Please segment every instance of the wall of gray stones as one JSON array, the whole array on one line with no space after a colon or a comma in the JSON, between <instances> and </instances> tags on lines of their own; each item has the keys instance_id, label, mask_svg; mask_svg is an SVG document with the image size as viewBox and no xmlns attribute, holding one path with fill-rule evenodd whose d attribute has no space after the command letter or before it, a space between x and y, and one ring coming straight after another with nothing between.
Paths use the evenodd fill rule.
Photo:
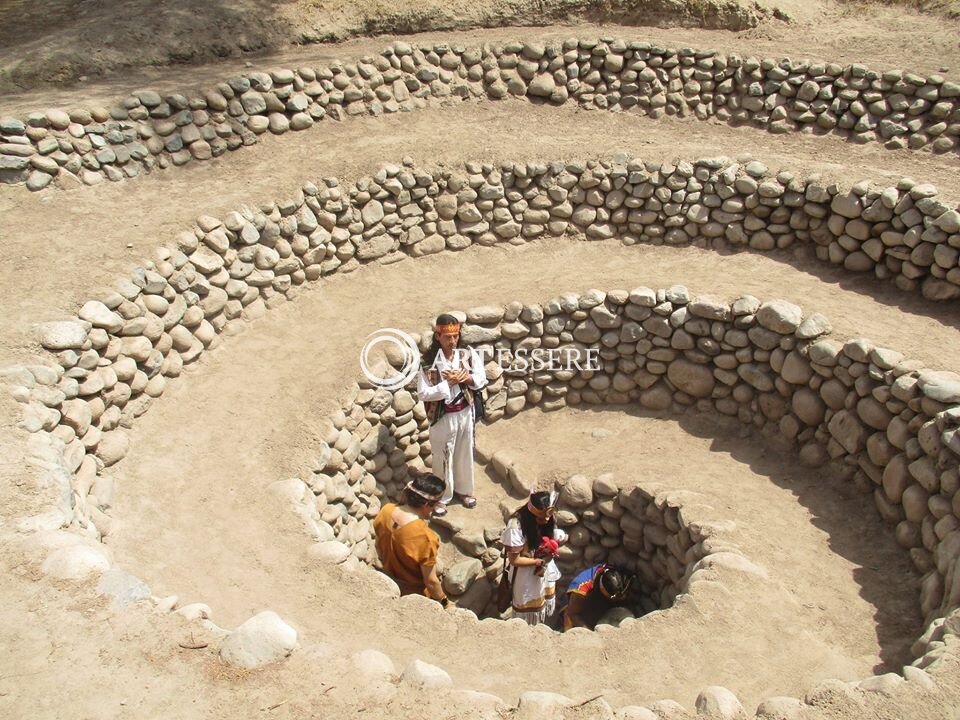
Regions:
<instances>
[{"instance_id":1,"label":"wall of gray stones","mask_svg":"<svg viewBox=\"0 0 960 720\"><path fill-rule=\"evenodd\" d=\"M630 610L639 614L669 607L677 596L687 591L691 578L702 566L699 561L714 552L738 552L730 543L714 544L712 540L714 525L688 520L689 508L684 513L678 498L640 485L620 488L608 474L591 480L581 475L574 475L561 482L557 523L569 534L569 542L561 548L558 566L567 582L578 571L599 562L609 562L636 574L636 587L640 592L640 605ZM444 572L444 588L461 605L487 616L497 615L491 603L502 566L498 541L501 528L489 528L482 537L468 535L454 525L452 541L464 553L478 559L461 562ZM494 461L507 474L517 475L517 466ZM521 504L517 501L504 510L505 514Z\"/></svg>"},{"instance_id":2,"label":"wall of gray stones","mask_svg":"<svg viewBox=\"0 0 960 720\"><path fill-rule=\"evenodd\" d=\"M376 56L364 56L358 62L251 72L198 93L162 95L152 90L137 91L114 106L30 112L26 117L0 117L0 182L25 183L31 191L46 188L55 178L61 186L117 181L151 170L206 160L257 142L261 135L306 130L321 120L422 109L431 100L524 98L558 106L572 101L582 108L632 112L655 118L667 114L753 125L777 134L804 130L838 134L858 143L879 142L890 148L924 149L939 153L956 152L960 146L960 85L936 74L925 76L899 70L880 72L862 66L728 55L712 50L662 47L644 41L573 39L549 46L518 42L470 48L441 44L420 48L398 41Z\"/></svg>"},{"instance_id":3,"label":"wall of gray stones","mask_svg":"<svg viewBox=\"0 0 960 720\"><path fill-rule=\"evenodd\" d=\"M734 417L765 435L786 441L809 467L827 466L873 496L877 507L921 573L920 605L927 622L954 612L960 598L957 570L960 553L960 431L960 374L926 369L895 352L858 338L841 343L828 338L829 322L817 313L804 318L800 307L778 299L764 303L747 295L730 303L707 296L692 297L682 285L660 290L645 288L565 294L544 304L468 309L464 335L501 350L508 357L551 348L583 359L587 348L598 349L602 370L527 370L516 375L488 365L490 418L511 416L533 405L546 410L589 404L619 405L638 404L647 410L678 413L692 407Z\"/></svg>"},{"instance_id":4,"label":"wall of gray stones","mask_svg":"<svg viewBox=\"0 0 960 720\"><path fill-rule=\"evenodd\" d=\"M566 479L560 489L560 514L557 522L567 528L569 542L563 548L557 565L568 579L579 570L599 562L607 562L634 572L642 597L642 610L646 612L669 607L677 596L685 591L699 560L710 553L709 538L712 534L706 526L687 521L681 505L667 493L656 493L639 485L619 489L609 476L601 475L592 482L580 474Z\"/></svg>"},{"instance_id":5,"label":"wall of gray stones","mask_svg":"<svg viewBox=\"0 0 960 720\"><path fill-rule=\"evenodd\" d=\"M198 218L197 225L135 272L81 307L76 319L43 325L40 340L56 363L14 371L15 395L24 405L23 427L59 446L63 464L50 475L50 485L59 489L65 524L98 538L110 534L112 486L108 468L127 454L127 430L186 365L271 307L295 297L304 284L372 262L389 263L476 244L521 243L531 238L581 231L589 240L620 236L623 242L721 242L761 250L811 242L822 256L854 269L873 263L873 271L907 289L921 287L927 296L957 296L958 215L939 201L932 187L907 183L877 193L865 187L847 191L782 174L771 178L762 167L708 159L668 166L629 160L614 163L468 164L463 170L430 172L392 165L346 189L330 178L270 207ZM804 318L797 306L745 297L729 303L674 288L568 294L539 305L472 308L463 337L470 343L516 353L521 349L597 349L604 365L600 371L500 375L491 367L490 418L495 420L534 405L553 410L567 405L636 403L655 411L681 411L690 406L717 411L789 440L808 464L833 463L868 491L923 575L920 605L930 620L960 605L957 454L960 450L960 377L925 369L859 339L841 344L822 338L830 326L819 314ZM336 511L357 555L370 560L369 521L377 507L376 484L395 492L409 462L423 462L428 453L422 408L400 393L378 412L377 428L358 399L330 431L323 468L335 471L321 493L344 506L353 523ZM391 451L381 450L381 434L396 438Z\"/></svg>"},{"instance_id":6,"label":"wall of gray stones","mask_svg":"<svg viewBox=\"0 0 960 720\"><path fill-rule=\"evenodd\" d=\"M305 482L314 494L297 505L312 538L319 543L339 542L364 563L377 565L371 521L386 501L398 501L409 474L430 467L429 431L423 407L406 388L393 392L380 388L355 389L344 408L326 420L312 476ZM571 541L561 549L558 565L568 579L578 570L598 562L610 562L636 573L643 598L642 612L668 607L686 587L700 560L715 551L737 552L732 544L710 545L715 525L688 520L677 497L638 485L622 489L607 474L592 480L575 474L561 483L557 523L567 531ZM466 558L444 569L442 580L446 592L460 605L482 616L495 616L493 592L503 565L498 541L502 527L490 527L481 532L468 532L453 519L439 518L434 521L450 534L450 540ZM527 477L505 450L488 459L495 477L523 496L532 488ZM501 406L502 383L495 380L490 392L501 386L492 403ZM521 502L504 505L504 519Z\"/></svg>"},{"instance_id":7,"label":"wall of gray stones","mask_svg":"<svg viewBox=\"0 0 960 720\"><path fill-rule=\"evenodd\" d=\"M960 472L960 374L926 369L895 351L856 338L842 343L829 339L829 322L819 313L804 318L800 307L778 299L763 303L748 295L729 303L709 296L692 296L683 286L564 294L545 303L478 307L465 311L463 333L480 351L502 359L486 364L488 420L495 421L535 406L547 411L582 405L638 405L650 411L681 413L690 408L735 417L764 435L785 441L808 467L825 467L873 496L877 508L920 573L920 609L930 627L939 627L960 603ZM368 497L377 488L394 500L408 477L408 468L430 466L426 415L409 390L358 389L348 413L338 413L327 428L313 485L319 506L334 523L324 534L353 544L355 554L373 563L370 524L349 520L381 506ZM682 590L685 574L701 549L680 524L675 509L662 513L642 491L626 496L609 483L574 477L561 488L561 501L573 530L562 560L567 570L605 558L636 568L664 605ZM521 492L528 485L506 456L494 455L491 461L497 475ZM535 369L514 359L553 349L559 369ZM488 553L486 564L476 563L468 581L449 588L459 596L497 560ZM575 358L585 368L588 349L597 353L599 369L570 370L568 360ZM483 554L496 533L462 543ZM941 645L921 651L923 664L932 662ZM322 489L333 486L338 504L332 510ZM355 495L362 480L368 483L367 495Z\"/></svg>"}]
</instances>

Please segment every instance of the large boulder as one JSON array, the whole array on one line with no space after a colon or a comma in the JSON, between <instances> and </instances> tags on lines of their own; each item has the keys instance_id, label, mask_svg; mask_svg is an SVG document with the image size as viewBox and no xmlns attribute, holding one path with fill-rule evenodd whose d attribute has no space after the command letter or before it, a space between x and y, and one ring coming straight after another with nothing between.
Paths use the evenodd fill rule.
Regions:
<instances>
[{"instance_id":1,"label":"large boulder","mask_svg":"<svg viewBox=\"0 0 960 720\"><path fill-rule=\"evenodd\" d=\"M932 399L945 404L951 404L960 403L960 375L954 372L925 370L919 374L918 384L924 395Z\"/></svg>"},{"instance_id":2,"label":"large boulder","mask_svg":"<svg viewBox=\"0 0 960 720\"><path fill-rule=\"evenodd\" d=\"M381 676L391 677L397 674L393 661L385 654L372 648L354 653L351 657L351 661L356 671L367 678Z\"/></svg>"},{"instance_id":3,"label":"large boulder","mask_svg":"<svg viewBox=\"0 0 960 720\"><path fill-rule=\"evenodd\" d=\"M575 509L584 508L590 505L593 501L593 486L589 479L582 475L572 475L563 486L560 493L560 502L565 505Z\"/></svg>"},{"instance_id":4,"label":"large boulder","mask_svg":"<svg viewBox=\"0 0 960 720\"><path fill-rule=\"evenodd\" d=\"M41 566L41 571L45 574L58 579L69 580L80 580L92 574L101 574L109 570L110 566L109 560L103 551L98 548L80 544L76 544L58 548L49 554Z\"/></svg>"},{"instance_id":5,"label":"large boulder","mask_svg":"<svg viewBox=\"0 0 960 720\"><path fill-rule=\"evenodd\" d=\"M866 430L855 414L847 410L842 410L833 415L828 424L829 432L838 443L849 453L857 453L864 447L867 436Z\"/></svg>"},{"instance_id":6,"label":"large boulder","mask_svg":"<svg viewBox=\"0 0 960 720\"><path fill-rule=\"evenodd\" d=\"M453 681L447 672L436 666L414 659L405 669L401 677L401 683L421 688L445 688L453 686Z\"/></svg>"},{"instance_id":7,"label":"large boulder","mask_svg":"<svg viewBox=\"0 0 960 720\"><path fill-rule=\"evenodd\" d=\"M721 718L725 720L732 720L745 717L743 707L733 692L722 686L709 686L701 691L696 700L696 707L698 714L705 715L715 718Z\"/></svg>"},{"instance_id":8,"label":"large boulder","mask_svg":"<svg viewBox=\"0 0 960 720\"><path fill-rule=\"evenodd\" d=\"M220 657L228 664L247 669L252 669L280 661L290 655L297 645L297 632L272 611L264 611L247 620L224 640L220 650Z\"/></svg>"},{"instance_id":9,"label":"large boulder","mask_svg":"<svg viewBox=\"0 0 960 720\"><path fill-rule=\"evenodd\" d=\"M442 584L444 589L448 594L456 596L462 595L479 576L483 575L483 567L481 561L475 558L471 558L455 564L444 572Z\"/></svg>"},{"instance_id":10,"label":"large boulder","mask_svg":"<svg viewBox=\"0 0 960 720\"><path fill-rule=\"evenodd\" d=\"M339 564L344 562L350 557L351 551L350 547L340 541L334 540L327 540L312 545L308 550L308 554L310 558L324 564Z\"/></svg>"},{"instance_id":11,"label":"large boulder","mask_svg":"<svg viewBox=\"0 0 960 720\"><path fill-rule=\"evenodd\" d=\"M52 351L57 351L82 348L87 338L87 329L83 323L75 321L57 321L44 324L40 331L40 342L45 349Z\"/></svg>"},{"instance_id":12,"label":"large boulder","mask_svg":"<svg viewBox=\"0 0 960 720\"><path fill-rule=\"evenodd\" d=\"M772 300L762 304L756 314L757 322L763 327L781 334L792 334L800 325L802 321L802 310L798 306L783 300Z\"/></svg>"},{"instance_id":13,"label":"large boulder","mask_svg":"<svg viewBox=\"0 0 960 720\"><path fill-rule=\"evenodd\" d=\"M715 385L715 379L709 367L693 363L679 358L669 364L666 376L677 389L695 398L709 398Z\"/></svg>"}]
</instances>

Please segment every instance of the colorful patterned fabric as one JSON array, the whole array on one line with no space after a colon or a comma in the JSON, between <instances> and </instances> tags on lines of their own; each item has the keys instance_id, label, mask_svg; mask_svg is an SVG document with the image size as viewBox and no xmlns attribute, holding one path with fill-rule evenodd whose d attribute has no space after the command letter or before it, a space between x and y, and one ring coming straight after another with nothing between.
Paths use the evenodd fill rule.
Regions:
<instances>
[{"instance_id":1,"label":"colorful patterned fabric","mask_svg":"<svg viewBox=\"0 0 960 720\"><path fill-rule=\"evenodd\" d=\"M593 589L595 579L600 571L606 566L602 563L587 568L579 572L571 581L566 592L586 596Z\"/></svg>"}]
</instances>

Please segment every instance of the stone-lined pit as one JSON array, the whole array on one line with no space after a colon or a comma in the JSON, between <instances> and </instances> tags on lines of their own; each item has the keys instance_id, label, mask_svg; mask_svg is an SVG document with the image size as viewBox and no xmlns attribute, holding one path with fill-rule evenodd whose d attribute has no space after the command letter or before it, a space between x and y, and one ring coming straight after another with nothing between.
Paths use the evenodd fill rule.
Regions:
<instances>
[{"instance_id":1,"label":"stone-lined pit","mask_svg":"<svg viewBox=\"0 0 960 720\"><path fill-rule=\"evenodd\" d=\"M529 238L583 229L590 239L620 236L625 243L691 241L719 247L737 242L754 250L812 242L826 259L855 240L846 230L868 229L862 250L848 254L859 262L881 244L885 248L873 271L883 277L897 268L897 284L906 290L919 287L918 265L884 243L897 239L934 259L922 284L926 295L947 298L956 289L946 268L960 236L942 229L955 214L933 199L931 187L905 182L881 193L863 187L847 193L835 188L712 159L668 166L626 162L467 166L464 172L424 172L394 165L344 191L331 179L271 208L198 218L198 226L112 291L84 305L77 320L45 325L40 340L57 355L57 365L12 372L16 397L26 405L22 426L34 433L33 450L48 459L47 482L60 493L58 508L41 522L70 527L95 540L110 534L112 486L99 472L127 454L127 429L190 363L269 308L297 296L299 285L373 261L388 263L472 244L519 243ZM596 347L604 363L602 372L564 376L540 373L514 378L491 375L490 418L506 417L534 404L548 410L569 405L638 403L648 410L678 412L691 406L732 416L770 435L786 438L809 464L835 462L862 488L869 489L923 576L920 605L930 630L917 646L919 666L931 665L947 651L941 639L950 629L958 591L957 436L957 376L925 369L860 339L840 344L822 338L830 323L789 303L692 297L680 286L568 294L540 305L515 304L468 309L465 339L518 354L520 348ZM335 419L324 452L336 468L330 498L348 499L346 529L356 556L369 555L368 531L377 482L390 494L403 482L405 462L425 459L425 427L416 407L391 406L399 446L387 453L380 447L383 419L376 431L361 409ZM696 213L735 196L742 202L726 227L717 219L698 224ZM108 560L86 545L67 559L82 560L88 572L101 571ZM681 192L676 206L656 196Z\"/></svg>"},{"instance_id":2,"label":"stone-lined pit","mask_svg":"<svg viewBox=\"0 0 960 720\"><path fill-rule=\"evenodd\" d=\"M629 607L634 616L669 607L677 596L686 591L692 576L704 563L699 562L713 553L726 553L710 559L705 565L718 568L730 554L740 555L734 543L710 540L716 533L734 528L731 522L688 519L697 510L683 509L683 499L695 499L694 495L638 485L620 489L611 476L601 476L592 481L581 475L572 475L560 484L558 523L569 535L569 543L562 548L557 564L564 576L559 584L562 589L576 571L599 562L610 562L637 575ZM408 423L424 426L422 403L406 411L416 413L407 421L395 411L411 406L409 391L360 390L354 404L329 422L327 444L307 485L312 495L296 481L290 481L297 490L294 505L318 545L311 551L318 560L340 562L351 556L378 567L371 521L385 501L398 501L404 479L412 469L420 471L431 462L423 429L416 432L422 444L412 441ZM503 566L498 526L472 532L458 523L446 518L434 520L465 559L443 569L441 578L445 590L459 606L475 612L479 617L496 617L494 591ZM520 497L530 490L523 473L503 450L489 459L489 468ZM504 521L519 499L502 506ZM752 565L743 557L737 564L742 569ZM347 431L354 418L359 420L352 432ZM333 433L339 421L344 426Z\"/></svg>"},{"instance_id":3,"label":"stone-lined pit","mask_svg":"<svg viewBox=\"0 0 960 720\"><path fill-rule=\"evenodd\" d=\"M625 608L629 614L617 610L597 624L619 626L622 621L669 608L680 594L687 593L697 571L704 567L718 568L733 555L741 555L731 542L717 542L715 534L734 528L733 523L688 520L697 510L684 510L682 503L691 493L673 493L641 485L619 488L610 475L601 475L593 481L577 473L559 483L560 497L557 523L569 534L569 543L562 548L557 563L563 577L558 583L559 593L563 591L575 573L598 562L607 562L633 573L635 577ZM496 617L494 593L502 567L498 545L480 547L480 537L457 532L451 539L463 553L477 556L481 562L466 560L446 570L443 579L444 588L459 606L472 610L482 617ZM523 474L504 452L491 459L495 474L502 470L515 479ZM736 564L742 568L752 567L747 559L739 557ZM468 584L462 579L471 577L476 579ZM493 535L484 531L484 539Z\"/></svg>"},{"instance_id":4,"label":"stone-lined pit","mask_svg":"<svg viewBox=\"0 0 960 720\"><path fill-rule=\"evenodd\" d=\"M692 297L682 285L666 289L594 290L582 295L568 293L540 305L485 306L465 311L464 337L485 333L488 339L477 348L517 356L521 349L552 347L583 356L588 348L597 349L602 362L599 370L527 370L508 377L497 362L488 362L488 420L494 422L536 405L547 411L584 404L637 405L651 411L680 413L689 408L735 417L770 438L777 437L798 452L800 461L814 467L828 465L872 497L921 575L920 607L927 624L954 611L960 522L957 513L960 375L921 369L897 353L858 338L842 344L826 339L830 323L819 313L804 318L800 307L777 299L764 303L747 295L730 303L707 296ZM396 499L412 468L429 467L428 428L424 411L408 390L359 389L325 429L313 487L320 520L310 529L321 540L347 540L357 558L375 562L369 520L381 506L375 490ZM681 546L660 559L673 586L658 588L661 602L679 590ZM597 506L598 517L580 517L596 546L611 545L613 522L602 523L603 509ZM503 456L493 455L494 469L520 492L531 489ZM934 661L936 654L919 658L920 665ZM458 582L452 589L465 591L467 583ZM474 564L475 578L483 572Z\"/></svg>"}]
</instances>

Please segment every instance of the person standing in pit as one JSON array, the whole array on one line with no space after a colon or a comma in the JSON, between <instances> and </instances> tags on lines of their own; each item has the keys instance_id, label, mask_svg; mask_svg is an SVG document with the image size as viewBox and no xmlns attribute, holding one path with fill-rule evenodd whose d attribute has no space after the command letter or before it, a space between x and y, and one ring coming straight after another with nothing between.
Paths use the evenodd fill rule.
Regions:
<instances>
[{"instance_id":1,"label":"person standing in pit","mask_svg":"<svg viewBox=\"0 0 960 720\"><path fill-rule=\"evenodd\" d=\"M425 406L429 423L433 473L445 481L446 485L443 496L434 510L434 516L444 516L455 494L459 496L464 507L473 508L478 503L474 494L474 473L473 466L475 414L478 405L477 394L487 384L483 363L475 349L461 347L461 325L457 318L448 314L442 314L436 319L432 345L423 356L418 381L418 396Z\"/></svg>"},{"instance_id":2,"label":"person standing in pit","mask_svg":"<svg viewBox=\"0 0 960 720\"><path fill-rule=\"evenodd\" d=\"M556 601L555 596L556 582L561 576L554 560L554 553L541 553L545 540L552 541L554 550L567 541L567 534L555 524L557 492L538 491L531 493L527 503L516 510L510 517L501 535L501 542L505 549L511 582L513 615L532 625L545 621L554 613Z\"/></svg>"}]
</instances>

